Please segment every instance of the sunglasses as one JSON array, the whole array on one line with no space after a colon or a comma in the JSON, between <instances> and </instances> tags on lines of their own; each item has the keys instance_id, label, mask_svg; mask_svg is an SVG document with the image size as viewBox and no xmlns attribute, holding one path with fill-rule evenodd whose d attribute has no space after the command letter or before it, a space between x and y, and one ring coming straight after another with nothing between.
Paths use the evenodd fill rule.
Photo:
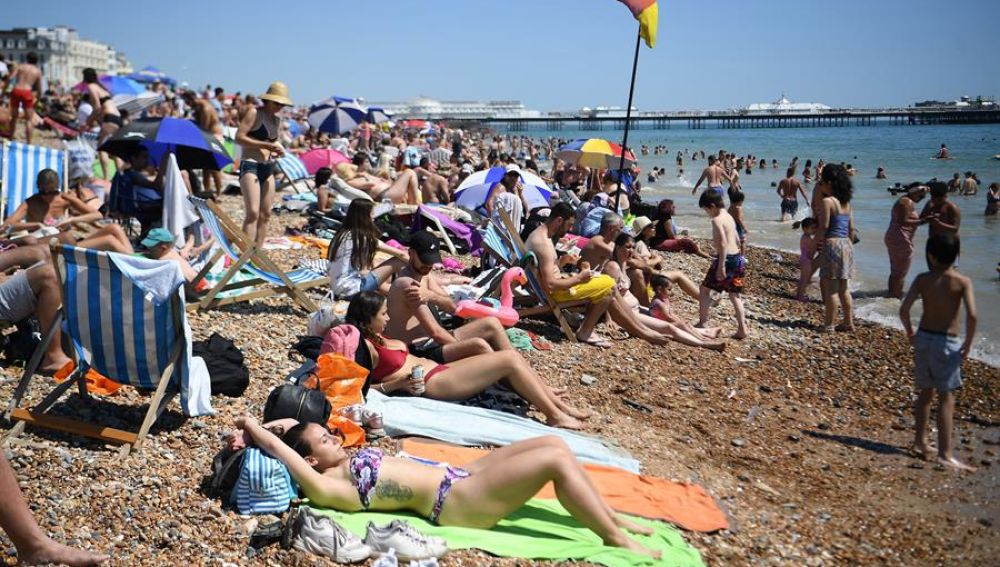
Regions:
<instances>
[{"instance_id":1,"label":"sunglasses","mask_svg":"<svg viewBox=\"0 0 1000 567\"><path fill-rule=\"evenodd\" d=\"M43 191L39 192L39 195L46 196L52 196L59 195L60 191L56 190L54 191Z\"/></svg>"}]
</instances>

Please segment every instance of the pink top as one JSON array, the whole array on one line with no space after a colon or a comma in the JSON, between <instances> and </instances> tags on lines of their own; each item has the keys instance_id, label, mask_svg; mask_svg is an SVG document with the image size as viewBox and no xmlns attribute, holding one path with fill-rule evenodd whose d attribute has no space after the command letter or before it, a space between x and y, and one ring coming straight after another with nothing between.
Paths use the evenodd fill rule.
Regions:
<instances>
[{"instance_id":1,"label":"pink top","mask_svg":"<svg viewBox=\"0 0 1000 567\"><path fill-rule=\"evenodd\" d=\"M650 315L655 318L662 320L667 320L667 314L670 310L670 303L669 299L665 300L662 300L658 298L654 298L651 303L649 309Z\"/></svg>"}]
</instances>

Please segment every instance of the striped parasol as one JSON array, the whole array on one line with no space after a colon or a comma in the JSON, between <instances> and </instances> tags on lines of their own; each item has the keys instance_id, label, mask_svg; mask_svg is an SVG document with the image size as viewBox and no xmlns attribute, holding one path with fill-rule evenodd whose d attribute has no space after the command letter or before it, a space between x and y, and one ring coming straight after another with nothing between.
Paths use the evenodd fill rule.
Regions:
<instances>
[{"instance_id":1,"label":"striped parasol","mask_svg":"<svg viewBox=\"0 0 1000 567\"><path fill-rule=\"evenodd\" d=\"M342 97L334 96L312 105L308 113L308 123L318 131L340 135L354 130L362 121L366 120L367 110L361 106L353 99Z\"/></svg>"},{"instance_id":2,"label":"striped parasol","mask_svg":"<svg viewBox=\"0 0 1000 567\"><path fill-rule=\"evenodd\" d=\"M574 140L560 147L556 153L556 157L568 163L588 167L602 169L618 169L622 152L621 145L599 138ZM633 167L637 161L634 154L630 151L626 151L624 167L627 169Z\"/></svg>"}]
</instances>

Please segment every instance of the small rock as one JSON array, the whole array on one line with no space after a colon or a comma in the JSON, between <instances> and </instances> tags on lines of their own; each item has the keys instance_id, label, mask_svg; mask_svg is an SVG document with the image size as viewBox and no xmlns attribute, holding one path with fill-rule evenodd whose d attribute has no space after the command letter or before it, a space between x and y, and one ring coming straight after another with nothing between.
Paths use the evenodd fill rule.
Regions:
<instances>
[{"instance_id":1,"label":"small rock","mask_svg":"<svg viewBox=\"0 0 1000 567\"><path fill-rule=\"evenodd\" d=\"M987 518L983 517L981 518L977 518L977 522L982 525L986 527L992 527L993 523L992 519Z\"/></svg>"},{"instance_id":2,"label":"small rock","mask_svg":"<svg viewBox=\"0 0 1000 567\"><path fill-rule=\"evenodd\" d=\"M741 481L742 482L748 482L750 481L750 477L745 474L741 473L737 475L737 479Z\"/></svg>"},{"instance_id":3,"label":"small rock","mask_svg":"<svg viewBox=\"0 0 1000 567\"><path fill-rule=\"evenodd\" d=\"M735 438L731 440L731 444L736 447L742 447L746 445L746 440L745 440L741 438Z\"/></svg>"},{"instance_id":4,"label":"small rock","mask_svg":"<svg viewBox=\"0 0 1000 567\"><path fill-rule=\"evenodd\" d=\"M587 386L591 386L597 383L597 378L591 375L587 374L583 374L580 379L581 384Z\"/></svg>"},{"instance_id":5,"label":"small rock","mask_svg":"<svg viewBox=\"0 0 1000 567\"><path fill-rule=\"evenodd\" d=\"M788 437L789 440L793 442L799 442L801 438L800 437L799 435L794 434L790 434Z\"/></svg>"}]
</instances>

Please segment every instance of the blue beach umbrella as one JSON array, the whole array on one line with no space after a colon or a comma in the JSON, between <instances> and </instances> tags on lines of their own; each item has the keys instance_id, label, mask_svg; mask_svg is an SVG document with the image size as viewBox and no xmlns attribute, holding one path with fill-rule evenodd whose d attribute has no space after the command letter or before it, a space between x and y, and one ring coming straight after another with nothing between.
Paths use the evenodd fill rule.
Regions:
<instances>
[{"instance_id":1,"label":"blue beach umbrella","mask_svg":"<svg viewBox=\"0 0 1000 567\"><path fill-rule=\"evenodd\" d=\"M339 135L352 131L359 125L361 121L366 120L367 110L352 99L334 96L319 102L311 106L308 115L308 123L319 131Z\"/></svg>"},{"instance_id":2,"label":"blue beach umbrella","mask_svg":"<svg viewBox=\"0 0 1000 567\"><path fill-rule=\"evenodd\" d=\"M368 107L367 119L369 123L380 124L391 121L390 115L384 111L384 109L380 107Z\"/></svg>"},{"instance_id":3,"label":"blue beach umbrella","mask_svg":"<svg viewBox=\"0 0 1000 567\"><path fill-rule=\"evenodd\" d=\"M153 161L158 163L167 152L175 153L180 169L201 169L218 170L233 162L222 143L204 132L193 121L176 118L150 118L133 121L119 130L99 147L100 151L125 159L139 146L147 148Z\"/></svg>"},{"instance_id":4,"label":"blue beach umbrella","mask_svg":"<svg viewBox=\"0 0 1000 567\"><path fill-rule=\"evenodd\" d=\"M468 176L456 189L455 198L457 205L473 210L482 205L488 200L495 188L506 174L507 169L503 167L494 167L487 170L475 172ZM525 198L529 209L548 206L549 198L552 192L542 179L528 171L519 171Z\"/></svg>"},{"instance_id":5,"label":"blue beach umbrella","mask_svg":"<svg viewBox=\"0 0 1000 567\"><path fill-rule=\"evenodd\" d=\"M114 95L124 94L131 95L137 95L146 91L145 87L134 80L121 76L106 75L99 78L99 82Z\"/></svg>"},{"instance_id":6,"label":"blue beach umbrella","mask_svg":"<svg viewBox=\"0 0 1000 567\"><path fill-rule=\"evenodd\" d=\"M141 70L128 75L128 78L143 83L153 83L158 81L172 86L176 84L176 81L168 76L163 72L153 66L147 66Z\"/></svg>"}]
</instances>

